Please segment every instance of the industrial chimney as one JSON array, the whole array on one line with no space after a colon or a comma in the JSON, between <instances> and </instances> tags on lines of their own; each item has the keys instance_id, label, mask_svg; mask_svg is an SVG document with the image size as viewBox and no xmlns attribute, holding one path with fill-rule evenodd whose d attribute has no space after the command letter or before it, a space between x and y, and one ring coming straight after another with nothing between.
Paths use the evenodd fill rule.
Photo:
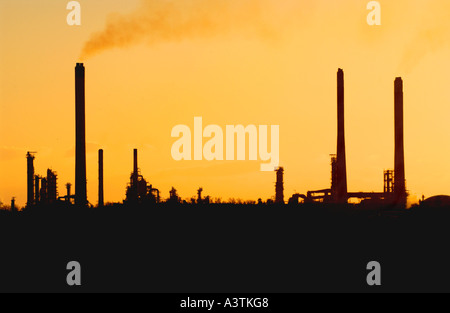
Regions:
<instances>
[{"instance_id":1,"label":"industrial chimney","mask_svg":"<svg viewBox=\"0 0 450 313\"><path fill-rule=\"evenodd\" d=\"M99 165L98 163L99 168L99 172L98 193L98 206L101 207L104 205L104 199L103 180L103 151L104 150L100 149L98 151L98 159Z\"/></svg>"},{"instance_id":2,"label":"industrial chimney","mask_svg":"<svg viewBox=\"0 0 450 313\"><path fill-rule=\"evenodd\" d=\"M85 131L85 69L83 63L77 63L75 70L75 84L76 118L76 165L75 172L76 170L75 181L75 204L81 206L87 205L86 176L86 154Z\"/></svg>"},{"instance_id":3,"label":"industrial chimney","mask_svg":"<svg viewBox=\"0 0 450 313\"><path fill-rule=\"evenodd\" d=\"M136 189L137 188L138 174L138 157L137 155L138 151L139 150L135 149L133 151L133 185Z\"/></svg>"},{"instance_id":4,"label":"industrial chimney","mask_svg":"<svg viewBox=\"0 0 450 313\"><path fill-rule=\"evenodd\" d=\"M34 178L35 197L34 202L36 205L39 204L40 199L40 195L39 190L40 192L40 177L39 175L35 175Z\"/></svg>"},{"instance_id":5,"label":"industrial chimney","mask_svg":"<svg viewBox=\"0 0 450 313\"><path fill-rule=\"evenodd\" d=\"M337 143L336 166L336 193L337 194L333 195L336 202L339 203L347 203L348 199L347 192L346 160L345 149L345 142L344 119L344 73L342 69L338 69L337 76Z\"/></svg>"},{"instance_id":6,"label":"industrial chimney","mask_svg":"<svg viewBox=\"0 0 450 313\"><path fill-rule=\"evenodd\" d=\"M396 77L394 84L394 108L395 130L395 150L394 177L394 198L395 204L402 207L406 207L406 191L405 176L404 153L404 137L403 114L403 82L401 77Z\"/></svg>"},{"instance_id":7,"label":"industrial chimney","mask_svg":"<svg viewBox=\"0 0 450 313\"><path fill-rule=\"evenodd\" d=\"M35 158L32 152L27 152L26 156L27 160L27 202L26 206L28 207L32 206L35 202L34 193L34 158Z\"/></svg>"},{"instance_id":8,"label":"industrial chimney","mask_svg":"<svg viewBox=\"0 0 450 313\"><path fill-rule=\"evenodd\" d=\"M280 204L284 204L284 184L283 180L284 168L282 167L278 167L276 170L276 176L275 195L275 203Z\"/></svg>"}]
</instances>

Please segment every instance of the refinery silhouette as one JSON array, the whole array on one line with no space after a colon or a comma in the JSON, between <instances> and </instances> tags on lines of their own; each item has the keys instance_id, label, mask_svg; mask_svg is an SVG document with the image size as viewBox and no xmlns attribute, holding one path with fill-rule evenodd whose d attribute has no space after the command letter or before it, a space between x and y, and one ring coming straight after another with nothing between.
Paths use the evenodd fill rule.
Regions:
<instances>
[{"instance_id":1,"label":"refinery silhouette","mask_svg":"<svg viewBox=\"0 0 450 313\"><path fill-rule=\"evenodd\" d=\"M383 191L377 192L348 192L347 187L344 112L344 71L340 68L337 73L337 146L336 153L331 154L331 187L318 190L310 190L303 194L295 193L285 202L283 180L284 168L280 167L274 169L276 173L275 194L274 198L266 200L265 204L308 204L315 203L345 205L352 199L358 200L361 206L369 204L376 205L388 209L406 209L408 193L406 187L404 154L403 115L403 78L397 77L394 82L394 101L395 157L393 170L385 170L383 174L384 186ZM75 193L71 193L71 183L66 183L66 192L65 196L59 196L57 185L57 173L48 168L46 177L35 174L34 169L35 152L27 152L27 202L23 211L33 208L58 204L63 204L80 207L93 206L87 200L86 175L86 144L85 121L85 68L83 63L77 63L75 69L75 113L76 136L75 165ZM167 201L163 201L160 196L160 190L156 188L145 179L139 170L138 163L137 149L133 150L133 168L123 204L144 205L155 205L163 202L174 203L187 202L180 199L175 188L169 192L170 196ZM98 150L98 207L105 206L103 186L103 149ZM202 198L203 189L199 187L197 199L191 199L190 204L207 204L211 203L209 196ZM443 196L429 198L425 203L432 204L447 204L450 198ZM11 202L11 211L17 211L14 197ZM259 199L257 203L262 204L263 200ZM257 201L245 201L250 204Z\"/></svg>"},{"instance_id":2,"label":"refinery silhouette","mask_svg":"<svg viewBox=\"0 0 450 313\"><path fill-rule=\"evenodd\" d=\"M68 288L61 276L61 269L70 261L76 260L88 267L83 273L85 283L79 290L93 292L125 291L154 292L262 292L367 291L365 267L369 261L379 261L383 266L383 277L388 277L376 291L448 291L450 257L444 253L449 235L450 202L447 196L431 197L408 209L403 140L403 81L399 77L394 80L394 99L395 149L394 168L383 172L384 188L379 192L354 192L347 189L344 119L344 72L340 68L337 73L337 150L331 156L331 187L294 194L285 200L283 167L274 168L276 180L273 199L243 202L218 203L203 195L203 188L197 187L197 198L183 201L174 187L169 191L169 199L161 199L161 191L145 179L138 166L138 149L133 149L132 170L122 203L106 203L104 192L104 150L98 150L98 203L94 205L88 202L86 184L85 81L85 68L81 62L75 66L76 148L74 192L71 183L66 183L65 196L58 191L56 171L49 169L44 177L34 171L35 152L27 151L27 202L23 209L17 208L13 197L10 210L0 210L0 237L3 241L0 263L0 291L60 291Z\"/></svg>"}]
</instances>

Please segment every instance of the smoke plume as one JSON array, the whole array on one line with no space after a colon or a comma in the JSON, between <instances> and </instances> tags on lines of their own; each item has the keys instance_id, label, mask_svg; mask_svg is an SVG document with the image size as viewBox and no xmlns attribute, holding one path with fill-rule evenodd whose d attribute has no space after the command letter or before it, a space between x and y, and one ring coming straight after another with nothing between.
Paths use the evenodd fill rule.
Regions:
<instances>
[{"instance_id":1,"label":"smoke plume","mask_svg":"<svg viewBox=\"0 0 450 313\"><path fill-rule=\"evenodd\" d=\"M142 0L138 9L130 14L117 14L109 16L104 29L99 32L93 33L82 49L81 58L84 59L99 53L105 50L117 47L126 47L141 43L154 44L179 41L184 39L201 38L208 38L220 35L239 34L247 37L268 38L277 38L277 26L281 25L273 22L273 18L282 6L287 12L290 8L273 0L146 0ZM288 4L292 5L293 1L287 0Z\"/></svg>"},{"instance_id":2,"label":"smoke plume","mask_svg":"<svg viewBox=\"0 0 450 313\"><path fill-rule=\"evenodd\" d=\"M329 0L145 0L141 0L137 9L131 13L123 14L117 13L109 16L103 30L93 33L83 46L80 58L85 59L110 49L128 47L142 43L153 45L168 42L197 39L210 39L216 37L238 36L272 42L276 42L285 35L294 38L302 36L302 31L310 31L323 41L331 43L330 36L341 36L349 41L362 39L356 37L352 30L358 24L366 30L370 28L365 22L367 11L363 2L356 0L342 0L337 4ZM450 4L448 0L400 0L382 4L382 24L379 30L386 29L378 42L389 52L393 49L401 54L397 64L399 72L408 72L413 68L426 56L449 46L450 26L448 15ZM397 39L393 47L388 34L395 34ZM315 12L318 7L321 12ZM316 45L312 41L309 45Z\"/></svg>"}]
</instances>

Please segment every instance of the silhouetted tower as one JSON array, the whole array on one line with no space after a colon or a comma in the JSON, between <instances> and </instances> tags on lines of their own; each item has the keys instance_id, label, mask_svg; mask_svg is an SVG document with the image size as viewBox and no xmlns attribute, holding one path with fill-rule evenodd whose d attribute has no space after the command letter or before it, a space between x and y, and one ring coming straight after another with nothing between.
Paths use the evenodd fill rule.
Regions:
<instances>
[{"instance_id":1,"label":"silhouetted tower","mask_svg":"<svg viewBox=\"0 0 450 313\"><path fill-rule=\"evenodd\" d=\"M401 77L396 77L394 84L394 103L395 135L395 152L394 175L394 203L402 207L406 207L406 189L405 176L404 153L404 137L403 114L403 82Z\"/></svg>"},{"instance_id":2,"label":"silhouetted tower","mask_svg":"<svg viewBox=\"0 0 450 313\"><path fill-rule=\"evenodd\" d=\"M100 149L98 151L98 163L99 161L98 168L98 172L99 170L98 177L99 175L98 182L98 206L100 207L104 205L104 198L103 179L103 151L104 150Z\"/></svg>"},{"instance_id":3,"label":"silhouetted tower","mask_svg":"<svg viewBox=\"0 0 450 313\"><path fill-rule=\"evenodd\" d=\"M40 200L39 192L40 190L40 181L41 177L39 175L35 175L34 179L35 197L35 204L38 204Z\"/></svg>"},{"instance_id":4,"label":"silhouetted tower","mask_svg":"<svg viewBox=\"0 0 450 313\"><path fill-rule=\"evenodd\" d=\"M47 171L47 199L48 203L52 203L56 202L58 194L57 189L57 177L56 173L49 169Z\"/></svg>"},{"instance_id":5,"label":"silhouetted tower","mask_svg":"<svg viewBox=\"0 0 450 313\"><path fill-rule=\"evenodd\" d=\"M66 183L66 195L67 201L71 202L70 201L71 195L71 188L72 184L70 183Z\"/></svg>"},{"instance_id":6,"label":"silhouetted tower","mask_svg":"<svg viewBox=\"0 0 450 313\"><path fill-rule=\"evenodd\" d=\"M333 197L337 203L347 203L348 199L347 192L346 160L345 141L344 118L344 73L342 69L339 69L337 75L337 143L336 168L336 193Z\"/></svg>"},{"instance_id":7,"label":"silhouetted tower","mask_svg":"<svg viewBox=\"0 0 450 313\"><path fill-rule=\"evenodd\" d=\"M12 197L11 202L11 212L16 212L15 201L15 197Z\"/></svg>"},{"instance_id":8,"label":"silhouetted tower","mask_svg":"<svg viewBox=\"0 0 450 313\"><path fill-rule=\"evenodd\" d=\"M384 173L384 189L383 191L385 195L385 199L389 196L394 192L394 172L391 170L385 170Z\"/></svg>"},{"instance_id":9,"label":"silhouetted tower","mask_svg":"<svg viewBox=\"0 0 450 313\"><path fill-rule=\"evenodd\" d=\"M284 168L282 167L278 167L276 170L276 176L275 195L275 203L279 203L284 204L284 181L283 183Z\"/></svg>"},{"instance_id":10,"label":"silhouetted tower","mask_svg":"<svg viewBox=\"0 0 450 313\"><path fill-rule=\"evenodd\" d=\"M33 152L27 152L26 159L27 157L27 202L26 206L28 207L33 205L35 201L34 196L34 166L33 162L35 157L34 158Z\"/></svg>"},{"instance_id":11,"label":"silhouetted tower","mask_svg":"<svg viewBox=\"0 0 450 313\"><path fill-rule=\"evenodd\" d=\"M197 190L198 200L197 198L197 203L200 204L202 203L202 194L203 188L201 187Z\"/></svg>"},{"instance_id":12,"label":"silhouetted tower","mask_svg":"<svg viewBox=\"0 0 450 313\"><path fill-rule=\"evenodd\" d=\"M337 176L337 171L336 167L337 163L337 159L335 154L332 154L330 155L331 159L331 194L334 195L336 194Z\"/></svg>"},{"instance_id":13,"label":"silhouetted tower","mask_svg":"<svg viewBox=\"0 0 450 313\"><path fill-rule=\"evenodd\" d=\"M139 176L138 171L138 151L139 150L135 149L133 151L133 179L132 177L133 186L137 187L138 177Z\"/></svg>"},{"instance_id":14,"label":"silhouetted tower","mask_svg":"<svg viewBox=\"0 0 450 313\"><path fill-rule=\"evenodd\" d=\"M81 206L87 205L86 175L86 154L85 131L85 69L83 63L77 63L75 70L75 91L76 113L76 160L75 191L75 204Z\"/></svg>"},{"instance_id":15,"label":"silhouetted tower","mask_svg":"<svg viewBox=\"0 0 450 313\"><path fill-rule=\"evenodd\" d=\"M41 180L40 197L40 202L44 204L48 203L47 196L47 180L44 176Z\"/></svg>"},{"instance_id":16,"label":"silhouetted tower","mask_svg":"<svg viewBox=\"0 0 450 313\"><path fill-rule=\"evenodd\" d=\"M131 174L130 181L130 185L127 189L127 200L135 202L139 200L139 190L138 181L139 177L138 160L138 153L137 149L133 149L133 170Z\"/></svg>"},{"instance_id":17,"label":"silhouetted tower","mask_svg":"<svg viewBox=\"0 0 450 313\"><path fill-rule=\"evenodd\" d=\"M152 192L153 188L147 184L147 182L139 172L137 154L137 149L134 149L133 154L133 171L130 176L130 182L126 190L126 202L140 202L149 200L152 196Z\"/></svg>"},{"instance_id":18,"label":"silhouetted tower","mask_svg":"<svg viewBox=\"0 0 450 313\"><path fill-rule=\"evenodd\" d=\"M172 202L176 202L176 203L180 202L180 197L178 195L177 191L173 186L172 188L169 192L170 198L169 196L169 201Z\"/></svg>"}]
</instances>

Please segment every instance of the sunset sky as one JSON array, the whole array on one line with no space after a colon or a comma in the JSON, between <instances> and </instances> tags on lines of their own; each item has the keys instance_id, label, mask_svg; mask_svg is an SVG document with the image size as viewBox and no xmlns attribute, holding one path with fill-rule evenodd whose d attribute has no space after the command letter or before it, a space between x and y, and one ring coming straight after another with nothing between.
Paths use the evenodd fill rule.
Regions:
<instances>
[{"instance_id":1,"label":"sunset sky","mask_svg":"<svg viewBox=\"0 0 450 313\"><path fill-rule=\"evenodd\" d=\"M407 187L414 201L424 195L450 194L450 0L381 0L381 26L369 26L366 21L368 0L128 0L81 0L81 26L68 26L66 0L0 0L0 201L8 205L13 195L19 207L26 203L26 151L36 151L35 172L44 175L48 167L57 172L59 193L64 196L66 182L75 183L75 125L74 68L77 62L83 62L86 68L86 124L88 201L97 205L97 149L104 148L105 202L123 201L132 168L133 147L139 149L139 166L144 177L167 198L171 187L175 187L183 199L193 197L200 186L213 198L267 199L274 196L275 172L260 172L260 161L174 161L171 155L171 130L175 125L186 124L193 130L194 116L203 116L203 124L232 125L280 125L280 165L285 168L285 201L294 193L330 187L331 170L329 154L336 153L336 71L342 67L345 74L345 119L348 191L383 191L383 170L394 167L394 78L401 75L404 82L405 161Z\"/></svg>"}]
</instances>

